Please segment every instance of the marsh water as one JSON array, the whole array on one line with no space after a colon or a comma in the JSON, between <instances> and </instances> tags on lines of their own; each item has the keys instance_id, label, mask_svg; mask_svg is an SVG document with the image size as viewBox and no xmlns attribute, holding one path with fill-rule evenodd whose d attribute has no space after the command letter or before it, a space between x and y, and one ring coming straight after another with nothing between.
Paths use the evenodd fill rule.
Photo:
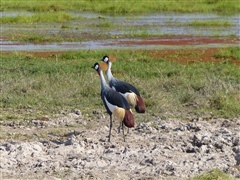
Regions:
<instances>
[{"instance_id":1,"label":"marsh water","mask_svg":"<svg viewBox=\"0 0 240 180\"><path fill-rule=\"evenodd\" d=\"M68 12L74 17L79 17L75 20L73 20L63 23L51 23L15 24L1 24L2 34L9 31L13 32L27 32L44 33L49 36L52 34L73 34L83 40L58 42L44 43L36 43L12 41L3 37L0 40L2 51L49 51L87 49L99 49L134 48L148 48L143 44L122 43L126 41L138 41L141 39L148 37L164 37L167 42L169 37L176 36L176 42L179 36L186 36L187 39L190 36L202 36L235 37L239 39L240 35L240 20L238 15L226 16L215 14L183 13L173 13L135 14L120 16L105 14L100 14L92 12ZM212 21L227 22L232 24L232 26L190 26L186 24L196 21ZM28 12L1 12L2 17L6 16L11 17L23 15L28 16L34 15L34 13ZM149 46L151 48L170 48L167 44L161 44ZM222 46L216 43L209 46Z\"/></svg>"}]
</instances>

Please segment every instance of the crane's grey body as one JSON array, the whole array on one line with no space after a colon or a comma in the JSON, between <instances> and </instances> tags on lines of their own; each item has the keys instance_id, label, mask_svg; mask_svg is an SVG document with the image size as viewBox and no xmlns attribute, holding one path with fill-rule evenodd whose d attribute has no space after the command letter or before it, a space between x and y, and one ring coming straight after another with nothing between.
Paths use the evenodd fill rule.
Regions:
<instances>
[{"instance_id":1,"label":"crane's grey body","mask_svg":"<svg viewBox=\"0 0 240 180\"><path fill-rule=\"evenodd\" d=\"M108 56L104 56L101 60L108 64L108 67L106 73L109 82L109 86L113 89L118 92L128 101L129 105L133 106L138 113L145 113L146 109L145 103L144 102L139 92L136 87L135 87L129 83L122 81L119 80L114 77L113 76L111 70L112 63Z\"/></svg>"}]
</instances>

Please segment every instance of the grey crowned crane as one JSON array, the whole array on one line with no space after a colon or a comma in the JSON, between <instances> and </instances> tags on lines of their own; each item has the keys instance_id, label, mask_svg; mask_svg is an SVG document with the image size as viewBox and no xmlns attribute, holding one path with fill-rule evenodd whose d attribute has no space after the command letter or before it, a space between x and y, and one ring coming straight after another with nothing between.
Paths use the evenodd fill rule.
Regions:
<instances>
[{"instance_id":1,"label":"grey crowned crane","mask_svg":"<svg viewBox=\"0 0 240 180\"><path fill-rule=\"evenodd\" d=\"M102 61L108 64L108 67L106 73L109 83L110 87L118 92L127 100L129 104L135 108L136 112L141 113L145 113L146 109L145 103L144 103L143 99L140 94L136 87L126 82L122 81L119 80L113 77L111 70L112 62L116 61L116 57L114 55L110 55L108 56L104 56L102 59Z\"/></svg>"},{"instance_id":2,"label":"grey crowned crane","mask_svg":"<svg viewBox=\"0 0 240 180\"><path fill-rule=\"evenodd\" d=\"M134 118L129 105L125 98L124 98L117 92L109 87L109 85L107 84L103 74L104 67L104 63L100 64L96 63L91 67L93 68L97 71L99 76L100 76L101 82L101 98L107 111L107 112L110 116L110 121L109 132L108 141L110 142L111 133L112 125L112 115L116 116L116 118L120 120L120 127L122 124L122 130L123 128L124 130L123 126L124 125L129 128L135 127L134 126ZM124 141L125 143L125 138L124 131L123 129L123 133Z\"/></svg>"}]
</instances>

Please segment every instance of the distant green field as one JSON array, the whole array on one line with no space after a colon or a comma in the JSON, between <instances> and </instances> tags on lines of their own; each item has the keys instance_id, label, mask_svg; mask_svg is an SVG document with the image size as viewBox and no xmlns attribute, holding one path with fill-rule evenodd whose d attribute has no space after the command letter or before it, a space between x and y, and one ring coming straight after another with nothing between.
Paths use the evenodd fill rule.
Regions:
<instances>
[{"instance_id":1,"label":"distant green field","mask_svg":"<svg viewBox=\"0 0 240 180\"><path fill-rule=\"evenodd\" d=\"M46 1L32 0L1 0L0 10L14 10L19 9L30 11L38 11L42 12L51 11L75 10L86 11L91 11L105 13L114 13L118 14L127 13L135 13L158 12L166 11L183 12L210 12L233 13L240 13L240 0L199 0L195 1L189 0L173 0L169 1L163 0L152 0L148 1L144 0L116 0L112 1L108 0L93 0L89 1L87 0L83 0L75 1L77 0L62 1L50 0Z\"/></svg>"},{"instance_id":2,"label":"distant green field","mask_svg":"<svg viewBox=\"0 0 240 180\"><path fill-rule=\"evenodd\" d=\"M0 23L30 23L47 22L63 22L75 19L72 16L67 13L63 12L56 12L54 13L50 12L46 12L44 13L37 13L36 15L30 16L23 15L14 17L0 17L1 21Z\"/></svg>"},{"instance_id":3,"label":"distant green field","mask_svg":"<svg viewBox=\"0 0 240 180\"><path fill-rule=\"evenodd\" d=\"M118 78L134 84L139 90L146 101L147 111L150 114L163 114L167 112L171 114L175 117L180 117L184 119L190 116L204 116L234 118L239 117L240 107L240 71L238 66L225 62L216 64L210 63L204 63L184 65L170 62L160 58L156 59L141 51L113 51L119 59L113 65L113 74ZM12 55L3 55L0 61L1 95L0 103L1 113L0 120L33 118L33 116L52 115L62 110L71 109L80 109L84 113L90 113L94 109L100 109L104 110L100 96L100 80L95 71L90 67L104 55L107 51L78 51L76 52L67 52L57 57L47 58L37 58L28 54L13 53ZM219 52L216 56L224 57L239 56L236 48Z\"/></svg>"}]
</instances>

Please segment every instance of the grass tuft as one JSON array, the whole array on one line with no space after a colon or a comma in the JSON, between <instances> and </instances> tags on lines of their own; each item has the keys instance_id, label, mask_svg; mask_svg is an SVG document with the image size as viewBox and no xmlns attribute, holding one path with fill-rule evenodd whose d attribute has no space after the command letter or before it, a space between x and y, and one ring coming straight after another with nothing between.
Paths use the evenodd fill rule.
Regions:
<instances>
[{"instance_id":1,"label":"grass tuft","mask_svg":"<svg viewBox=\"0 0 240 180\"><path fill-rule=\"evenodd\" d=\"M105 22L101 22L96 25L96 27L105 28L112 27L113 25L113 23L108 21L103 21Z\"/></svg>"},{"instance_id":2,"label":"grass tuft","mask_svg":"<svg viewBox=\"0 0 240 180\"><path fill-rule=\"evenodd\" d=\"M223 58L227 59L228 58L232 58L238 60L240 60L240 46L238 47L231 47L225 48L220 51L214 54L216 55L213 55L217 58Z\"/></svg>"},{"instance_id":3,"label":"grass tuft","mask_svg":"<svg viewBox=\"0 0 240 180\"><path fill-rule=\"evenodd\" d=\"M218 169L214 169L209 172L198 176L196 176L193 178L189 178L189 180L224 180L222 179L227 180L232 180L236 179L231 176Z\"/></svg>"}]
</instances>

